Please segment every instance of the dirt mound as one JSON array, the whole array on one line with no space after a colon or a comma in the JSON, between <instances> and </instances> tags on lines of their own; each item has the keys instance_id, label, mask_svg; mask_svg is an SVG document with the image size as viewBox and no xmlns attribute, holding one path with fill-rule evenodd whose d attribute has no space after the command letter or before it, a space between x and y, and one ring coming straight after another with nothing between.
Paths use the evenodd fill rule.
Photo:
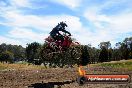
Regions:
<instances>
[{"instance_id":1,"label":"dirt mound","mask_svg":"<svg viewBox=\"0 0 132 88\"><path fill-rule=\"evenodd\" d=\"M34 70L12 70L4 71L0 71L0 88L2 87L7 88L11 87L12 88L22 88L30 86L31 84L40 83L46 83L51 82L48 84L53 84L53 83L57 84L56 82L60 83L62 82L66 83L65 82L67 83L68 81L66 80L75 80L77 76L77 74L74 68L73 70L68 69L64 69L58 68L60 69L56 68L58 69L46 69L40 70L42 69Z\"/></svg>"},{"instance_id":2,"label":"dirt mound","mask_svg":"<svg viewBox=\"0 0 132 88\"><path fill-rule=\"evenodd\" d=\"M20 70L8 70L0 71L0 88L130 88L132 87L131 83L129 84L84 84L83 86L79 86L76 81L76 79L78 76L77 68L53 68L51 69L36 69L28 70L24 69ZM89 69L87 69L87 72L91 73L89 74L97 73L101 72L102 74L106 72L104 71L107 71L107 73L112 71L118 73L122 72L122 70L111 69L110 67L108 71L108 68L100 67L95 67L97 68L92 67ZM123 75L125 73L129 74L128 73L132 76L132 71L123 71Z\"/></svg>"}]
</instances>

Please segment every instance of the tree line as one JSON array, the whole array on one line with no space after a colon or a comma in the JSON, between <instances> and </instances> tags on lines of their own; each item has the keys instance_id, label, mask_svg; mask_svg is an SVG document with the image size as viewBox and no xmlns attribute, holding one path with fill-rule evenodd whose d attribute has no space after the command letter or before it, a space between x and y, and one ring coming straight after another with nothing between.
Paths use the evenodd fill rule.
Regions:
<instances>
[{"instance_id":1,"label":"tree line","mask_svg":"<svg viewBox=\"0 0 132 88\"><path fill-rule=\"evenodd\" d=\"M44 65L48 65L47 64L52 67L56 67L57 66L62 67L66 65L70 65L71 66L78 63L77 61L80 61L76 58L72 57L70 57L69 52L65 53L65 55L59 54L53 54L52 56L52 60L48 60L48 58L45 58L42 52L45 48L45 44L41 44L36 42L34 42L26 45L28 46L25 48L24 48L20 45L14 45L2 43L0 46L0 60L1 62L5 62L12 63L20 61L24 61L38 65L41 65L39 64L44 63ZM86 45L85 46L85 51L86 53L87 51L86 56L88 56L90 63L94 64L95 63L102 62L115 61L125 59L125 60L132 59L132 37L128 37L130 38L126 38L121 42L116 43L114 47L112 48L110 41L102 42L98 45L100 47L96 48L91 46L90 44ZM81 45L78 47L80 47L84 46L85 45ZM83 48L79 48L81 49ZM82 52L84 52L83 50Z\"/></svg>"},{"instance_id":2,"label":"tree line","mask_svg":"<svg viewBox=\"0 0 132 88\"><path fill-rule=\"evenodd\" d=\"M24 48L20 45L14 45L3 43L0 45L0 61L3 62L7 62L12 63L16 61L21 61L26 59L25 56L26 58L25 53L25 48Z\"/></svg>"}]
</instances>

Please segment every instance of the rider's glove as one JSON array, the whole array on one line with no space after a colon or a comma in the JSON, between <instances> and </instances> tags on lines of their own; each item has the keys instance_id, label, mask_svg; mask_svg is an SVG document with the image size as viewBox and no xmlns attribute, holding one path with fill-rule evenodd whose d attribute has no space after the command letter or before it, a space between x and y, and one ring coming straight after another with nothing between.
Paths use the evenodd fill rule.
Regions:
<instances>
[{"instance_id":1,"label":"rider's glove","mask_svg":"<svg viewBox=\"0 0 132 88\"><path fill-rule=\"evenodd\" d=\"M68 35L71 36L71 34Z\"/></svg>"}]
</instances>

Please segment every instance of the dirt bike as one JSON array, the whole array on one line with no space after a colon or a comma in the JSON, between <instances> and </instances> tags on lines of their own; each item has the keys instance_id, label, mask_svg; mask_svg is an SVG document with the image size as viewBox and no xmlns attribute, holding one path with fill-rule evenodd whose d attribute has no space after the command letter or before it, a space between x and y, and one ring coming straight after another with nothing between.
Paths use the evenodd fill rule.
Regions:
<instances>
[{"instance_id":1,"label":"dirt bike","mask_svg":"<svg viewBox=\"0 0 132 88\"><path fill-rule=\"evenodd\" d=\"M72 40L71 36L67 35L68 34L63 34L64 41L63 42L60 40L55 41L51 36L48 36L45 40L44 47L42 48L44 48L42 52L43 54L43 58L51 59L52 58L54 54L65 54L66 55L67 53L69 57L69 55L74 58L78 58L80 55L80 44L77 42Z\"/></svg>"},{"instance_id":2,"label":"dirt bike","mask_svg":"<svg viewBox=\"0 0 132 88\"><path fill-rule=\"evenodd\" d=\"M75 45L79 45L79 43L77 42L73 42L71 36L70 36L65 33L61 36L63 36L64 40L63 42L60 38L60 40L56 40L56 42L51 36L47 36L49 37L45 39L45 43L49 45L47 46L55 50L56 49L62 51L60 50L64 50L70 47L71 46Z\"/></svg>"}]
</instances>

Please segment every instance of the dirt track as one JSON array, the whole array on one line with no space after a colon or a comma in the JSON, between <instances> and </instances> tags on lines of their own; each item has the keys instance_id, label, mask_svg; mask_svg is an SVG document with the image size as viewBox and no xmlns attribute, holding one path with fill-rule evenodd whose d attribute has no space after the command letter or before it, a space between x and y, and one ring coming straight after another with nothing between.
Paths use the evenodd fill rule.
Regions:
<instances>
[{"instance_id":1,"label":"dirt track","mask_svg":"<svg viewBox=\"0 0 132 88\"><path fill-rule=\"evenodd\" d=\"M75 81L78 75L77 70L78 69L72 68L73 69L69 68L65 69L59 68L52 69L54 68L50 69L44 69L26 70L6 70L0 71L0 88L132 88L132 84L131 83L129 84L84 84L83 86L79 86L76 81ZM124 73L128 74L129 73L132 77L132 71L128 71L117 69L99 67L93 68L89 68L91 69L87 70L87 73L91 74L93 73L97 74L102 73L102 74L115 73L119 73L124 74Z\"/></svg>"}]
</instances>

